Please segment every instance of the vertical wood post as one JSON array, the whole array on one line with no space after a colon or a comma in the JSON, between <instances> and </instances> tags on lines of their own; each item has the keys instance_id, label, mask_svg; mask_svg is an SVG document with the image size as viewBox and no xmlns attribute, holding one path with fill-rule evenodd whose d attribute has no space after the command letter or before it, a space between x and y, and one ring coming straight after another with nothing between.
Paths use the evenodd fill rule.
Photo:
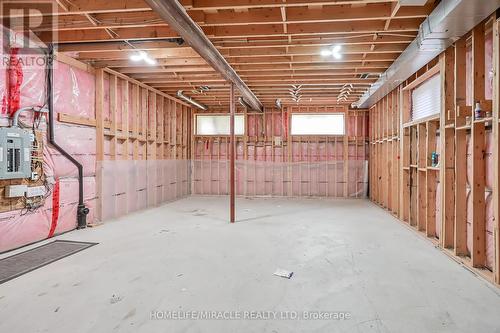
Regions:
<instances>
[{"instance_id":1,"label":"vertical wood post","mask_svg":"<svg viewBox=\"0 0 500 333\"><path fill-rule=\"evenodd\" d=\"M230 222L233 223L235 222L235 152L236 148L235 135L235 108L234 85L232 82L230 85Z\"/></svg>"},{"instance_id":2,"label":"vertical wood post","mask_svg":"<svg viewBox=\"0 0 500 333\"><path fill-rule=\"evenodd\" d=\"M472 181L470 185L472 200L472 249L471 257L473 267L484 267L486 260L486 239L485 198L485 159L484 155L485 139L485 123L473 121L472 125L471 133L472 147ZM472 81L473 111L476 102L481 102L485 100L485 30L483 23L475 27L472 33Z\"/></svg>"},{"instance_id":3,"label":"vertical wood post","mask_svg":"<svg viewBox=\"0 0 500 333\"><path fill-rule=\"evenodd\" d=\"M499 142L500 132L500 111L499 107L500 101L500 76L498 72L500 69L500 21L496 20L493 25L493 70L494 74L493 105L493 132L495 145L493 155L493 165L494 175L493 194L494 216L495 223L494 226L495 254L494 278L496 283L500 284L500 241L499 237L500 217L500 199L499 192L500 184L499 180L500 174L500 146Z\"/></svg>"},{"instance_id":4,"label":"vertical wood post","mask_svg":"<svg viewBox=\"0 0 500 333\"><path fill-rule=\"evenodd\" d=\"M98 198L97 205L97 214L98 218L102 223L103 217L103 165L102 165L104 158L104 91L104 72L101 68L96 71L96 95L95 99L96 115L96 158L97 162L96 179L97 184L96 189Z\"/></svg>"}]
</instances>

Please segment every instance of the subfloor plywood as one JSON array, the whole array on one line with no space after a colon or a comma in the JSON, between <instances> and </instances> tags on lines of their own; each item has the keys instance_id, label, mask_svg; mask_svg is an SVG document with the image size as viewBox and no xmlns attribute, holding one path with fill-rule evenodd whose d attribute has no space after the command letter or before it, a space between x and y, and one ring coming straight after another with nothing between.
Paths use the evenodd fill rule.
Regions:
<instances>
[{"instance_id":1,"label":"subfloor plywood","mask_svg":"<svg viewBox=\"0 0 500 333\"><path fill-rule=\"evenodd\" d=\"M366 200L237 199L238 224L227 224L228 199L224 197L190 197L155 209L134 213L98 227L65 234L57 239L98 242L98 245L0 285L0 332L277 332L500 332L500 292L497 288L477 277L378 207ZM349 312L351 320L152 320L152 311L292 311L300 314L304 311ZM277 268L294 271L290 280L273 275Z\"/></svg>"}]
</instances>

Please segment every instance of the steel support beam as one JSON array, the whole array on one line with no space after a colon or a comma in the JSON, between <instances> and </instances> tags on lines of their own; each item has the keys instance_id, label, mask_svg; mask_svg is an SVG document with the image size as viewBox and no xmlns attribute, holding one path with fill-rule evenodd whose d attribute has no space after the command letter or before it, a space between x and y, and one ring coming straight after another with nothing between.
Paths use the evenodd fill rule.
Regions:
<instances>
[{"instance_id":1,"label":"steel support beam","mask_svg":"<svg viewBox=\"0 0 500 333\"><path fill-rule=\"evenodd\" d=\"M207 37L202 30L190 17L186 12L183 6L176 0L145 0L158 15L173 29L210 65L224 77L228 81L233 83L240 92L242 96L245 100L254 110L263 111L263 105L246 84L229 64Z\"/></svg>"}]
</instances>

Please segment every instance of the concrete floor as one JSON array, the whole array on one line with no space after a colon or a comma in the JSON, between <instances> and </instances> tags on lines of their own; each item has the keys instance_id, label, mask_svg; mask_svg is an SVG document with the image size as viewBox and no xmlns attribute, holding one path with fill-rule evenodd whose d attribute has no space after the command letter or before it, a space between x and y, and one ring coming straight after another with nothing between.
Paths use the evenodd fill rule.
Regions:
<instances>
[{"instance_id":1,"label":"concrete floor","mask_svg":"<svg viewBox=\"0 0 500 333\"><path fill-rule=\"evenodd\" d=\"M96 228L72 232L58 238L63 239L100 242L96 246L0 285L0 332L217 332L455 332L500 332L500 290L479 278L449 258L429 242L402 225L380 208L365 200L243 199L237 201L239 223L227 225L227 198L191 197L162 207L130 215ZM351 317L346 320L172 320L151 319L154 314L159 318L168 314L187 315L183 311L242 311L223 314L229 316L252 316L276 315L303 316L305 311L309 314L327 313L331 316L347 312ZM289 280L272 275L277 267L293 270L294 276Z\"/></svg>"}]
</instances>

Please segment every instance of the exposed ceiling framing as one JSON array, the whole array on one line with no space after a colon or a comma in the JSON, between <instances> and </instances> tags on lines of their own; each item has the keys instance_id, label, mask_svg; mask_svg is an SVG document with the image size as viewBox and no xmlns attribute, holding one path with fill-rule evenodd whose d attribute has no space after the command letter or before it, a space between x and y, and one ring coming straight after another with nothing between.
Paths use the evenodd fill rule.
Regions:
<instances>
[{"instance_id":1,"label":"exposed ceiling framing","mask_svg":"<svg viewBox=\"0 0 500 333\"><path fill-rule=\"evenodd\" d=\"M398 1L370 0L194 0L181 0L188 13L242 79L265 105L271 105L279 97L283 103L293 103L289 91L293 85L302 85L300 103L306 104L337 103L337 97L345 84L352 84L353 88L345 103L351 103L357 100L393 62L416 36L420 24L436 6L438 1L430 0L423 6L400 6ZM229 88L227 81L185 43L180 45L179 36L142 0L110 0L106 1L70 0L58 0L59 10L57 14L59 51L99 67L109 67L172 95L180 90L209 106L228 106ZM130 55L143 49L159 63L155 66L131 62ZM321 51L334 45L342 45L342 59L322 56ZM37 32L43 39L46 27L41 27ZM211 90L203 91L199 86L208 86Z\"/></svg>"}]
</instances>

